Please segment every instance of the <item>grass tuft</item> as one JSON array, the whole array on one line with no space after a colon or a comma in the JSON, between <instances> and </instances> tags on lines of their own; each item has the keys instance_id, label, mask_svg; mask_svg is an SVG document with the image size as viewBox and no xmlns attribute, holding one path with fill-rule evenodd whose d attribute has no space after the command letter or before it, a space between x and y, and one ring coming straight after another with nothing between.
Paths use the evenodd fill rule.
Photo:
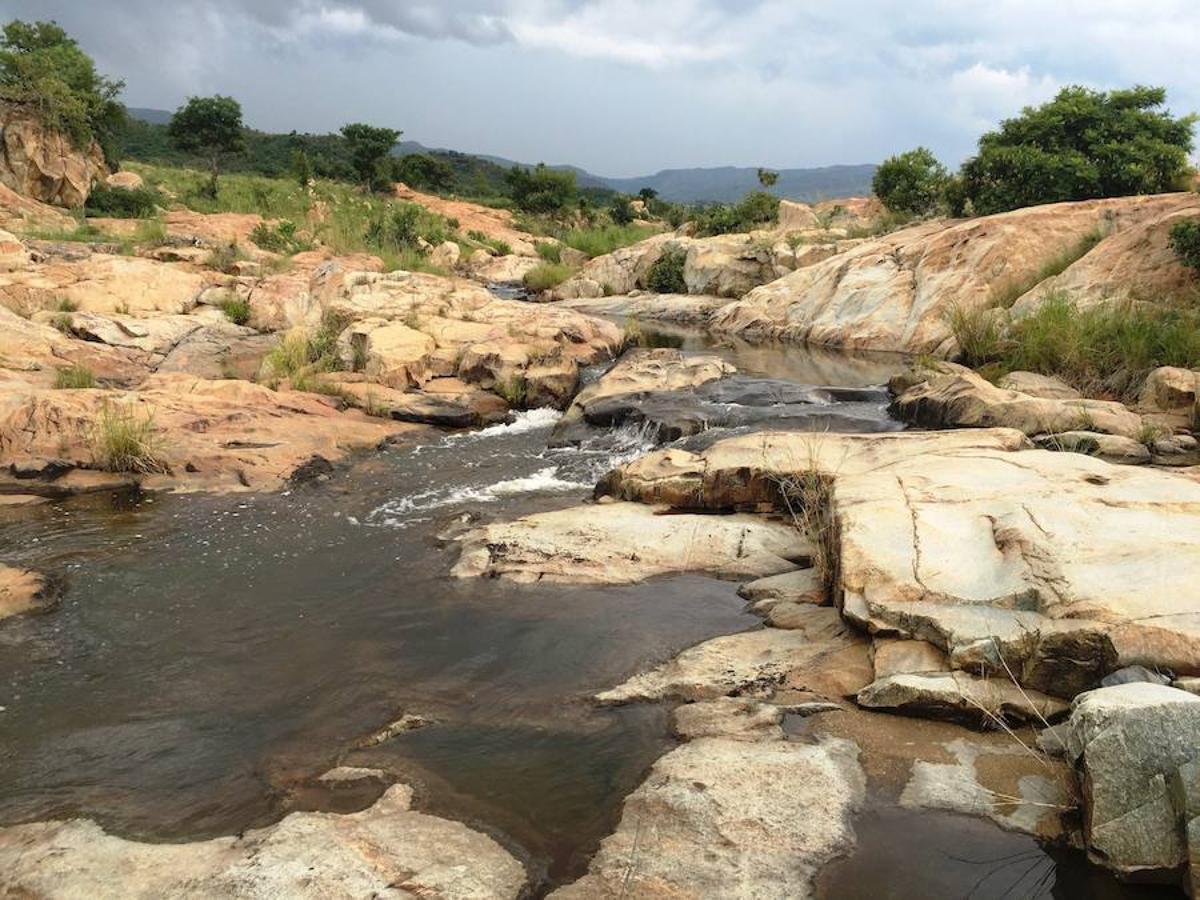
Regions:
<instances>
[{"instance_id":1,"label":"grass tuft","mask_svg":"<svg viewBox=\"0 0 1200 900\"><path fill-rule=\"evenodd\" d=\"M90 439L93 456L97 465L107 471L147 474L167 471L167 467L161 456L162 438L154 424L152 412L140 418L131 407L105 402L101 408Z\"/></svg>"},{"instance_id":2,"label":"grass tuft","mask_svg":"<svg viewBox=\"0 0 1200 900\"><path fill-rule=\"evenodd\" d=\"M57 370L53 388L58 389L87 389L96 387L96 380L92 371L85 366L76 364L68 367L62 367Z\"/></svg>"}]
</instances>

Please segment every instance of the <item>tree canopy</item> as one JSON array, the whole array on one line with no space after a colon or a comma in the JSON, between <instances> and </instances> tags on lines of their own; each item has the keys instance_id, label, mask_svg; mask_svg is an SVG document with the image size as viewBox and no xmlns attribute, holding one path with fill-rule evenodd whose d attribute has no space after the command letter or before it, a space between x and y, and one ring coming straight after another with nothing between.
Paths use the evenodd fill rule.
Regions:
<instances>
[{"instance_id":1,"label":"tree canopy","mask_svg":"<svg viewBox=\"0 0 1200 900\"><path fill-rule=\"evenodd\" d=\"M551 214L563 210L576 196L576 177L574 171L549 169L544 163L540 163L532 169L514 165L505 176L515 204L521 209L528 212Z\"/></svg>"},{"instance_id":2,"label":"tree canopy","mask_svg":"<svg viewBox=\"0 0 1200 900\"><path fill-rule=\"evenodd\" d=\"M82 149L95 138L110 156L113 138L125 120L125 109L117 99L124 86L122 81L111 80L99 74L93 61L63 29L54 22L26 22L15 19L4 26L0 38L0 97L6 100L32 104L46 126L68 135L76 146Z\"/></svg>"},{"instance_id":3,"label":"tree canopy","mask_svg":"<svg viewBox=\"0 0 1200 900\"><path fill-rule=\"evenodd\" d=\"M978 154L963 165L964 189L977 214L988 214L1041 203L1162 192L1174 189L1189 167L1188 157L1192 149L1195 116L1175 117L1163 107L1166 97L1164 88L1140 86L1105 93L1076 85L1062 89L1053 100L1038 107L1030 107L980 138Z\"/></svg>"},{"instance_id":4,"label":"tree canopy","mask_svg":"<svg viewBox=\"0 0 1200 900\"><path fill-rule=\"evenodd\" d=\"M217 95L212 97L191 97L174 114L168 126L168 134L173 144L181 151L201 154L209 161L211 176L209 191L215 197L221 157L225 154L238 152L244 145L241 104L231 97Z\"/></svg>"},{"instance_id":5,"label":"tree canopy","mask_svg":"<svg viewBox=\"0 0 1200 900\"><path fill-rule=\"evenodd\" d=\"M947 172L930 150L924 147L918 147L912 150L890 157L880 164L874 175L872 184L873 192L891 211L917 215L923 215L933 211L937 205L948 178Z\"/></svg>"},{"instance_id":6,"label":"tree canopy","mask_svg":"<svg viewBox=\"0 0 1200 900\"><path fill-rule=\"evenodd\" d=\"M385 172L385 164L402 132L397 130L369 125L364 123L353 123L345 125L340 131L349 146L351 164L360 182L368 189L381 188L390 182L391 174L390 168Z\"/></svg>"}]
</instances>

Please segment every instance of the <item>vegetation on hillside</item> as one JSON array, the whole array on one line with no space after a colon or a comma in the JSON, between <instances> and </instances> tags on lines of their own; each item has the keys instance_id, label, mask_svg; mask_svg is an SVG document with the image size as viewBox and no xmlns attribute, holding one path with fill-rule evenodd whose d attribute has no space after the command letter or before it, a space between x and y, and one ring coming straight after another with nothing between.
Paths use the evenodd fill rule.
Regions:
<instances>
[{"instance_id":1,"label":"vegetation on hillside","mask_svg":"<svg viewBox=\"0 0 1200 900\"><path fill-rule=\"evenodd\" d=\"M1200 219L1193 219L1179 222L1172 226L1169 237L1172 248L1181 262L1193 269L1200 276Z\"/></svg>"},{"instance_id":2,"label":"vegetation on hillside","mask_svg":"<svg viewBox=\"0 0 1200 900\"><path fill-rule=\"evenodd\" d=\"M1196 115L1176 117L1164 108L1166 94L1164 88L1143 86L1105 92L1074 86L1062 89L1054 99L1038 107L1029 107L980 138L977 155L965 162L958 176L949 176L929 151L922 147L887 160L875 174L875 192L891 210L919 214L941 211L954 215L985 215L1047 203L1164 192L1181 189L1189 171Z\"/></svg>"},{"instance_id":3,"label":"vegetation on hillside","mask_svg":"<svg viewBox=\"0 0 1200 900\"><path fill-rule=\"evenodd\" d=\"M78 148L85 148L92 139L97 140L110 160L115 156L114 139L125 118L125 110L117 99L124 86L123 82L106 78L97 72L93 61L63 29L54 22L27 22L15 20L5 25L0 40L0 99L26 104L35 110L46 126L68 135Z\"/></svg>"}]
</instances>

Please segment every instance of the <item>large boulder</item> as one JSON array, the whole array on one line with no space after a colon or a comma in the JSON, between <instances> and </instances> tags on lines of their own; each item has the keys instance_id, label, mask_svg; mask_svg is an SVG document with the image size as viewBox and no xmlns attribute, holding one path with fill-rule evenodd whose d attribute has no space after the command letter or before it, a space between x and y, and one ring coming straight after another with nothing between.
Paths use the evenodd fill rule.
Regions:
<instances>
[{"instance_id":1,"label":"large boulder","mask_svg":"<svg viewBox=\"0 0 1200 900\"><path fill-rule=\"evenodd\" d=\"M636 289L645 287L645 278L651 267L667 248L687 249L689 239L676 237L672 234L660 234L638 243L595 258L586 263L579 272L556 287L553 292L554 296L561 299L601 297L607 295L627 294Z\"/></svg>"},{"instance_id":2,"label":"large boulder","mask_svg":"<svg viewBox=\"0 0 1200 900\"><path fill-rule=\"evenodd\" d=\"M1188 867L1189 851L1193 860L1200 855L1198 819L1200 813L1200 697L1165 685L1140 682L1101 688L1081 695L1074 702L1066 737L1067 749L1082 774L1085 838L1092 859L1123 874L1147 874L1174 875Z\"/></svg>"},{"instance_id":3,"label":"large boulder","mask_svg":"<svg viewBox=\"0 0 1200 900\"><path fill-rule=\"evenodd\" d=\"M864 798L865 778L852 742L830 738L811 744L788 741L766 729L762 740L747 740L744 731L728 736L698 737L658 760L640 787L626 799L618 829L602 843L585 876L550 895L558 900L587 900L625 896L663 900L670 898L732 897L795 898L815 896L817 874L828 861L849 851L854 845L852 817Z\"/></svg>"},{"instance_id":4,"label":"large boulder","mask_svg":"<svg viewBox=\"0 0 1200 900\"><path fill-rule=\"evenodd\" d=\"M358 320L345 329L337 339L337 350L339 359L345 368L365 372L384 386L396 388L419 387L430 377L430 357L437 345L430 336L403 323L380 318Z\"/></svg>"},{"instance_id":5,"label":"large boulder","mask_svg":"<svg viewBox=\"0 0 1200 900\"><path fill-rule=\"evenodd\" d=\"M1020 431L995 429L870 435L753 434L721 441L698 454L671 448L650 453L608 475L599 493L688 509L723 509L782 503L781 492L801 474L824 480L837 530L829 533L841 579L834 596L844 614L874 632L929 641L947 654L952 668L1007 679L1054 696L1070 698L1114 670L1136 664L1181 675L1200 674L1200 601L1192 587L1200 578L1200 482L1162 470L1112 465L1084 455L1031 450Z\"/></svg>"},{"instance_id":6,"label":"large boulder","mask_svg":"<svg viewBox=\"0 0 1200 900\"><path fill-rule=\"evenodd\" d=\"M733 298L741 297L752 289L776 278L776 270L770 244L747 234L726 234L692 241L686 252L683 276L689 294L705 294Z\"/></svg>"},{"instance_id":7,"label":"large boulder","mask_svg":"<svg viewBox=\"0 0 1200 900\"><path fill-rule=\"evenodd\" d=\"M1171 194L1043 205L970 220L925 222L861 243L830 259L801 269L756 289L714 315L713 327L734 333L846 347L952 355L957 349L949 323L949 312L957 305L972 311L991 306L998 290L1036 278L1050 257L1072 249L1099 227L1109 235L1088 256L1105 256L1124 230L1195 205L1195 195Z\"/></svg>"},{"instance_id":8,"label":"large boulder","mask_svg":"<svg viewBox=\"0 0 1200 900\"><path fill-rule=\"evenodd\" d=\"M26 198L56 206L74 208L84 206L93 184L108 177L108 168L99 144L92 140L86 148L77 148L66 135L47 128L32 105L6 102L0 104L0 183Z\"/></svg>"},{"instance_id":9,"label":"large boulder","mask_svg":"<svg viewBox=\"0 0 1200 900\"><path fill-rule=\"evenodd\" d=\"M523 866L493 839L462 824L411 810L412 789L405 785L393 785L372 807L347 815L316 812L294 812L276 824L232 836L188 843L146 843L110 835L93 821L81 819L26 824L0 829L0 891L13 896L62 897L105 896L135 898L181 898L187 896L266 898L440 897L479 900L520 897L527 877Z\"/></svg>"}]
</instances>

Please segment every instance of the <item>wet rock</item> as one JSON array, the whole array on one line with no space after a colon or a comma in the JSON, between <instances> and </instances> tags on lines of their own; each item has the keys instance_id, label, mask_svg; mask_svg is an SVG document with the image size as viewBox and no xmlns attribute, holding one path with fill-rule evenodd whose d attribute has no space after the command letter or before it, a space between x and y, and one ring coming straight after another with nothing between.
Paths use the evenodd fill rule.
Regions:
<instances>
[{"instance_id":1,"label":"wet rock","mask_svg":"<svg viewBox=\"0 0 1200 900\"><path fill-rule=\"evenodd\" d=\"M1181 797L1170 790L1171 781L1179 777L1180 768L1193 763L1200 747L1200 697L1170 687L1147 683L1132 683L1092 690L1077 697L1073 706L1067 743L1069 752L1082 774L1086 843L1092 860L1124 874L1158 874L1166 878L1188 865L1189 833L1181 822L1194 819L1194 810L1179 807Z\"/></svg>"},{"instance_id":2,"label":"wet rock","mask_svg":"<svg viewBox=\"0 0 1200 900\"><path fill-rule=\"evenodd\" d=\"M1025 687L1067 698L1092 686L1110 672L1132 664L1183 675L1200 674L1200 612L1192 587L1200 574L1200 483L1165 471L1108 464L1083 455L1027 450L1020 432L998 429L875 435L754 434L721 441L699 454L673 449L650 453L606 476L598 491L621 499L670 504L680 509L724 509L780 503L779 482L799 471L815 471L830 479L832 508L840 525L837 553L841 580L835 599L846 616L874 633L926 640L947 653L952 667L1009 679L1009 671Z\"/></svg>"},{"instance_id":3,"label":"wet rock","mask_svg":"<svg viewBox=\"0 0 1200 900\"><path fill-rule=\"evenodd\" d=\"M384 743L401 734L423 728L433 724L432 720L418 714L407 713L362 739L355 745L357 749L364 749Z\"/></svg>"},{"instance_id":4,"label":"wet rock","mask_svg":"<svg viewBox=\"0 0 1200 900\"><path fill-rule=\"evenodd\" d=\"M711 639L688 649L666 663L631 678L619 686L596 695L598 703L615 704L663 699L704 700L725 696L770 698L782 691L807 690L827 696L838 697L853 694L872 678L865 641L844 626L834 609L808 606L805 621L793 629L766 628Z\"/></svg>"},{"instance_id":5,"label":"wet rock","mask_svg":"<svg viewBox=\"0 0 1200 900\"><path fill-rule=\"evenodd\" d=\"M1034 276L1052 255L1075 246L1092 231L1102 226L1109 235L1084 258L1089 264L1104 257L1112 262L1112 283L1137 288L1140 274L1152 275L1151 270L1121 264L1118 260L1135 261L1118 238L1141 224L1196 207L1195 195L1169 194L1156 196L1050 204L967 220L921 223L862 243L830 259L801 269L761 286L714 314L713 328L752 337L770 337L830 346L951 355L957 350L947 314L956 304L970 311L990 307L996 291ZM1186 273L1176 261L1165 261L1162 267L1178 276ZM1167 252L1165 233L1155 245ZM1146 296L1166 295L1151 289Z\"/></svg>"},{"instance_id":6,"label":"wet rock","mask_svg":"<svg viewBox=\"0 0 1200 900\"><path fill-rule=\"evenodd\" d=\"M999 427L1014 428L1030 435L1083 431L1134 438L1142 431L1142 418L1117 402L1085 399L1075 400L1058 400L1036 397L996 387L974 373L964 371L953 374L938 375L905 391L893 401L892 412L905 421L928 428L967 427Z\"/></svg>"},{"instance_id":7,"label":"wet rock","mask_svg":"<svg viewBox=\"0 0 1200 900\"><path fill-rule=\"evenodd\" d=\"M417 423L449 428L464 428L491 425L505 420L509 414L507 404L495 395L469 386L457 379L437 378L427 381L423 390L401 391L374 383L360 373L330 373L326 380L338 386L339 391L352 403L371 415L386 416L399 421Z\"/></svg>"},{"instance_id":8,"label":"wet rock","mask_svg":"<svg viewBox=\"0 0 1200 900\"><path fill-rule=\"evenodd\" d=\"M1143 666L1137 665L1123 668L1109 674L1100 680L1100 687L1110 687L1123 684L1140 683L1147 683L1165 685L1171 682L1170 677L1161 673L1152 671Z\"/></svg>"},{"instance_id":9,"label":"wet rock","mask_svg":"<svg viewBox=\"0 0 1200 900\"><path fill-rule=\"evenodd\" d=\"M0 888L21 896L88 896L119 879L121 896L138 898L200 896L350 898L372 896L471 898L517 898L526 880L523 866L492 839L459 823L412 811L412 789L395 784L368 810L345 815L315 812L294 812L276 824L235 836L190 843L144 843L109 835L91 820L35 823L0 829Z\"/></svg>"},{"instance_id":10,"label":"wet rock","mask_svg":"<svg viewBox=\"0 0 1200 900\"><path fill-rule=\"evenodd\" d=\"M24 568L0 564L0 621L9 617L23 614L45 612L57 605L59 594L58 586L41 573Z\"/></svg>"},{"instance_id":11,"label":"wet rock","mask_svg":"<svg viewBox=\"0 0 1200 900\"><path fill-rule=\"evenodd\" d=\"M1062 766L1044 766L1040 774L1020 774L1008 792L1001 792L983 783L988 780L981 771L1007 755L968 739L957 739L945 746L953 761L946 763L918 759L913 762L911 776L900 796L900 805L912 809L941 809L987 818L1008 829L1028 833L1047 840L1060 839L1063 835L1061 816L1072 808L1075 800Z\"/></svg>"},{"instance_id":12,"label":"wet rock","mask_svg":"<svg viewBox=\"0 0 1200 900\"><path fill-rule=\"evenodd\" d=\"M771 575L794 567L793 559L806 555L807 545L792 525L744 515L713 516L665 515L665 510L639 504L621 503L605 505L590 505L530 515L514 521L490 524L461 536L462 553L452 572L456 577L499 576L522 582L543 580L573 583L635 583L655 576L687 572L703 572L724 577Z\"/></svg>"},{"instance_id":13,"label":"wet rock","mask_svg":"<svg viewBox=\"0 0 1200 900\"><path fill-rule=\"evenodd\" d=\"M386 781L386 773L381 770L373 768L346 766L337 766L318 777L317 781L323 785L336 788L350 786L357 786L365 782L381 782Z\"/></svg>"},{"instance_id":14,"label":"wet rock","mask_svg":"<svg viewBox=\"0 0 1200 900\"><path fill-rule=\"evenodd\" d=\"M784 737L782 728L783 710L777 706L742 697L722 697L711 700L686 704L677 707L672 716L673 732L684 741L707 737L723 737L738 740L758 741L765 740L780 740Z\"/></svg>"},{"instance_id":15,"label":"wet rock","mask_svg":"<svg viewBox=\"0 0 1200 900\"><path fill-rule=\"evenodd\" d=\"M996 678L991 679L977 678L964 672L928 672L890 675L878 678L857 694L857 701L863 707L922 717L943 718L975 724L991 724L1001 720L1019 722L1041 722L1060 716L1069 708L1065 702Z\"/></svg>"},{"instance_id":16,"label":"wet rock","mask_svg":"<svg viewBox=\"0 0 1200 900\"><path fill-rule=\"evenodd\" d=\"M1081 393L1058 378L1025 371L1013 371L998 379L997 386L1004 390L1013 391L1044 399L1072 400L1081 398Z\"/></svg>"},{"instance_id":17,"label":"wet rock","mask_svg":"<svg viewBox=\"0 0 1200 900\"><path fill-rule=\"evenodd\" d=\"M731 890L744 897L812 897L816 875L824 864L853 847L852 817L862 801L866 784L853 743L830 738L814 744L772 740L753 741L706 737L693 740L658 760L641 786L627 798L617 831L603 841L584 878L551 894L559 900L618 897L666 898L730 896Z\"/></svg>"},{"instance_id":18,"label":"wet rock","mask_svg":"<svg viewBox=\"0 0 1200 900\"><path fill-rule=\"evenodd\" d=\"M1132 438L1118 435L1102 434L1090 431L1070 431L1040 436L1034 440L1037 446L1050 450L1079 453L1095 457L1114 464L1143 465L1151 462L1152 454L1146 445Z\"/></svg>"}]
</instances>

